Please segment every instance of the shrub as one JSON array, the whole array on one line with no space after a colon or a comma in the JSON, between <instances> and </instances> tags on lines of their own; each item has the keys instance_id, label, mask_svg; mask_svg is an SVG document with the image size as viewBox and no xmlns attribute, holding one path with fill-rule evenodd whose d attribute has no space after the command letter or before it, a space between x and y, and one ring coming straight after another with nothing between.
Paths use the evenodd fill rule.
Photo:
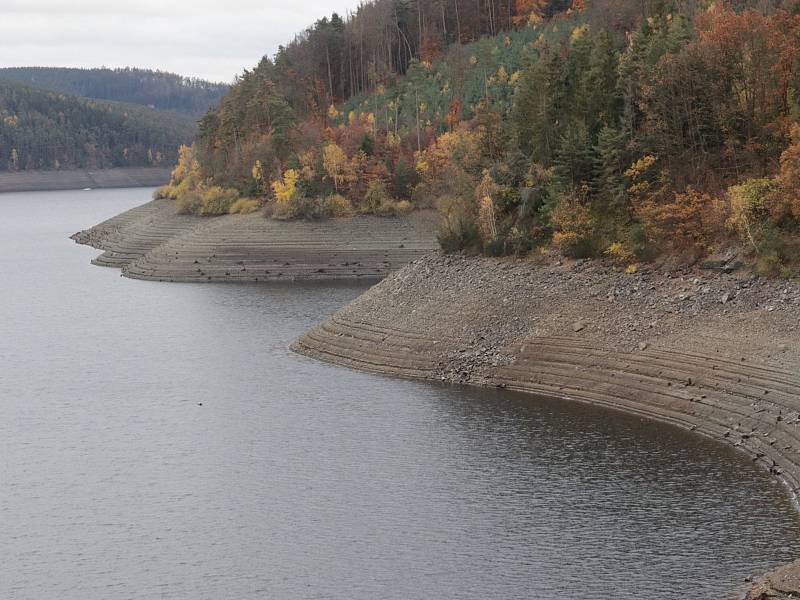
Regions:
<instances>
[{"instance_id":1,"label":"shrub","mask_svg":"<svg viewBox=\"0 0 800 600\"><path fill-rule=\"evenodd\" d=\"M720 224L725 222L723 203L709 194L699 192L690 187L683 193L676 193L665 201L659 201L654 199L646 200L637 207L637 215L641 220L650 242L657 245L669 244L676 249L683 250L695 248L706 251L710 249L715 239L719 237L721 230Z\"/></svg>"},{"instance_id":2,"label":"shrub","mask_svg":"<svg viewBox=\"0 0 800 600\"><path fill-rule=\"evenodd\" d=\"M183 182L177 187L176 201L177 213L182 214L193 214L201 216L213 216L227 214L233 204L238 198L238 191L231 188L223 188L219 186L213 186L209 188L200 187L192 188Z\"/></svg>"},{"instance_id":3,"label":"shrub","mask_svg":"<svg viewBox=\"0 0 800 600\"><path fill-rule=\"evenodd\" d=\"M353 206L349 200L340 194L334 194L324 199L324 211L328 216L336 218L343 218L353 216L354 212Z\"/></svg>"},{"instance_id":4,"label":"shrub","mask_svg":"<svg viewBox=\"0 0 800 600\"><path fill-rule=\"evenodd\" d=\"M769 210L770 200L775 194L777 186L773 180L767 179L750 179L739 185L731 187L728 191L728 197L731 215L727 222L727 226L737 232L742 240L752 246L754 251L758 253L760 245L763 240L764 228L769 217Z\"/></svg>"},{"instance_id":5,"label":"shrub","mask_svg":"<svg viewBox=\"0 0 800 600\"><path fill-rule=\"evenodd\" d=\"M587 258L594 255L594 248L591 239L584 237L573 231L559 231L554 233L553 238L553 246L558 252L564 256L574 258Z\"/></svg>"},{"instance_id":6,"label":"shrub","mask_svg":"<svg viewBox=\"0 0 800 600\"><path fill-rule=\"evenodd\" d=\"M439 226L438 241L443 251L450 253L464 250L477 251L482 247L474 209L474 203L461 197L442 197L437 202L438 208L443 216Z\"/></svg>"},{"instance_id":7,"label":"shrub","mask_svg":"<svg viewBox=\"0 0 800 600\"><path fill-rule=\"evenodd\" d=\"M373 211L375 215L382 216L403 216L409 214L413 209L411 202L405 200L399 201L388 199L383 202L377 209Z\"/></svg>"},{"instance_id":8,"label":"shrub","mask_svg":"<svg viewBox=\"0 0 800 600\"><path fill-rule=\"evenodd\" d=\"M153 194L153 199L169 199L176 200L178 192L178 186L171 184L167 184L156 189Z\"/></svg>"},{"instance_id":9,"label":"shrub","mask_svg":"<svg viewBox=\"0 0 800 600\"><path fill-rule=\"evenodd\" d=\"M268 217L278 220L289 220L298 219L313 220L322 219L327 216L323 202L318 199L305 196L298 195L287 202L276 202L270 205Z\"/></svg>"},{"instance_id":10,"label":"shrub","mask_svg":"<svg viewBox=\"0 0 800 600\"><path fill-rule=\"evenodd\" d=\"M230 188L223 188L219 186L213 186L200 191L201 206L198 214L202 216L214 216L228 213L231 207L237 200L239 195L237 190Z\"/></svg>"},{"instance_id":11,"label":"shrub","mask_svg":"<svg viewBox=\"0 0 800 600\"><path fill-rule=\"evenodd\" d=\"M240 214L244 215L253 213L259 210L260 204L258 200L249 198L240 198L231 205L229 209L229 214Z\"/></svg>"},{"instance_id":12,"label":"shrub","mask_svg":"<svg viewBox=\"0 0 800 600\"><path fill-rule=\"evenodd\" d=\"M629 265L635 262L636 258L634 253L625 243L619 242L614 242L605 250L604 254L615 263L619 265Z\"/></svg>"},{"instance_id":13,"label":"shrub","mask_svg":"<svg viewBox=\"0 0 800 600\"><path fill-rule=\"evenodd\" d=\"M199 214L202 207L202 199L199 191L182 185L178 187L176 195L176 207L178 214Z\"/></svg>"},{"instance_id":14,"label":"shrub","mask_svg":"<svg viewBox=\"0 0 800 600\"><path fill-rule=\"evenodd\" d=\"M362 212L369 213L377 214L383 205L391 201L384 182L380 180L373 180L369 182L362 206Z\"/></svg>"},{"instance_id":15,"label":"shrub","mask_svg":"<svg viewBox=\"0 0 800 600\"><path fill-rule=\"evenodd\" d=\"M556 231L553 236L554 247L564 256L575 258L587 258L597 254L593 236L595 229L595 221L588 205L572 198L563 198L550 214L550 220Z\"/></svg>"}]
</instances>

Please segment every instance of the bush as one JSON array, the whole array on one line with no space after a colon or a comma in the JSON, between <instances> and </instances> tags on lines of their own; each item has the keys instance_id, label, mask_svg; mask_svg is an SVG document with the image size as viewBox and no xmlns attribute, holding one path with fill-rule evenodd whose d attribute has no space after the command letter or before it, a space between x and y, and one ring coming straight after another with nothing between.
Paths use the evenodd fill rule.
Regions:
<instances>
[{"instance_id":1,"label":"bush","mask_svg":"<svg viewBox=\"0 0 800 600\"><path fill-rule=\"evenodd\" d=\"M586 258L593 257L596 252L591 239L580 235L576 232L570 231L562 232L560 231L553 234L553 245L556 250L565 257L576 258Z\"/></svg>"},{"instance_id":2,"label":"bush","mask_svg":"<svg viewBox=\"0 0 800 600\"><path fill-rule=\"evenodd\" d=\"M759 273L769 277L796 277L800 268L800 239L795 232L787 232L772 226L768 226L763 229L760 245L760 250L757 256L756 268Z\"/></svg>"},{"instance_id":3,"label":"bush","mask_svg":"<svg viewBox=\"0 0 800 600\"><path fill-rule=\"evenodd\" d=\"M663 201L645 201L637 207L637 216L641 219L650 242L656 245L670 244L676 250L696 249L708 251L721 233L720 224L725 222L724 204L707 193L702 193L690 187L683 193L677 193Z\"/></svg>"},{"instance_id":4,"label":"bush","mask_svg":"<svg viewBox=\"0 0 800 600\"><path fill-rule=\"evenodd\" d=\"M323 203L324 207L324 213L328 216L336 218L343 218L353 216L354 212L353 206L347 198L339 194L333 194L325 199Z\"/></svg>"},{"instance_id":5,"label":"bush","mask_svg":"<svg viewBox=\"0 0 800 600\"><path fill-rule=\"evenodd\" d=\"M392 216L404 216L409 214L413 209L411 202L405 200L397 201L389 199L383 202L374 212L375 215L387 217Z\"/></svg>"},{"instance_id":6,"label":"bush","mask_svg":"<svg viewBox=\"0 0 800 600\"><path fill-rule=\"evenodd\" d=\"M172 184L168 184L157 188L153 194L153 199L169 199L176 200L178 192L178 186Z\"/></svg>"},{"instance_id":7,"label":"bush","mask_svg":"<svg viewBox=\"0 0 800 600\"><path fill-rule=\"evenodd\" d=\"M237 190L230 188L223 188L219 186L212 186L212 187L200 190L201 206L198 214L202 216L212 216L228 214L231 207L237 200L239 195Z\"/></svg>"},{"instance_id":8,"label":"bush","mask_svg":"<svg viewBox=\"0 0 800 600\"><path fill-rule=\"evenodd\" d=\"M232 204L229 210L229 214L240 214L244 215L253 213L259 210L260 204L258 200L247 198L240 198Z\"/></svg>"},{"instance_id":9,"label":"bush","mask_svg":"<svg viewBox=\"0 0 800 600\"><path fill-rule=\"evenodd\" d=\"M752 246L753 250L758 252L763 241L764 229L769 218L769 210L770 200L774 197L777 187L774 181L770 179L750 179L739 185L732 187L728 190L728 197L731 215L726 225L738 233L742 241Z\"/></svg>"},{"instance_id":10,"label":"bush","mask_svg":"<svg viewBox=\"0 0 800 600\"><path fill-rule=\"evenodd\" d=\"M553 236L553 245L562 255L573 258L587 258L597 255L597 250L594 238L596 226L595 220L588 205L571 198L563 198L550 213L550 220L556 231Z\"/></svg>"},{"instance_id":11,"label":"bush","mask_svg":"<svg viewBox=\"0 0 800 600\"><path fill-rule=\"evenodd\" d=\"M604 254L616 264L618 265L627 266L636 261L636 255L625 243L619 242L614 242L605 250Z\"/></svg>"},{"instance_id":12,"label":"bush","mask_svg":"<svg viewBox=\"0 0 800 600\"><path fill-rule=\"evenodd\" d=\"M362 212L376 214L384 204L391 201L389 194L383 181L379 180L373 180L369 182L362 206Z\"/></svg>"},{"instance_id":13,"label":"bush","mask_svg":"<svg viewBox=\"0 0 800 600\"><path fill-rule=\"evenodd\" d=\"M439 226L438 241L443 251L450 253L466 250L473 251L479 251L481 247L480 233L476 221L476 217L474 213L474 203L461 197L444 197L437 200L438 208L443 216Z\"/></svg>"},{"instance_id":14,"label":"bush","mask_svg":"<svg viewBox=\"0 0 800 600\"><path fill-rule=\"evenodd\" d=\"M176 206L178 214L199 214L202 207L202 200L199 190L191 189L187 186L180 185L178 188L176 195Z\"/></svg>"},{"instance_id":15,"label":"bush","mask_svg":"<svg viewBox=\"0 0 800 600\"><path fill-rule=\"evenodd\" d=\"M182 214L192 214L202 216L213 216L227 214L233 204L238 198L238 193L235 189L216 186L205 188L201 187L194 189L183 183L178 186L176 197L177 213Z\"/></svg>"},{"instance_id":16,"label":"bush","mask_svg":"<svg viewBox=\"0 0 800 600\"><path fill-rule=\"evenodd\" d=\"M317 199L298 195L287 202L278 202L272 203L265 208L265 215L276 220L291 220L295 219L316 220L325 218L327 214L325 209L324 202Z\"/></svg>"}]
</instances>

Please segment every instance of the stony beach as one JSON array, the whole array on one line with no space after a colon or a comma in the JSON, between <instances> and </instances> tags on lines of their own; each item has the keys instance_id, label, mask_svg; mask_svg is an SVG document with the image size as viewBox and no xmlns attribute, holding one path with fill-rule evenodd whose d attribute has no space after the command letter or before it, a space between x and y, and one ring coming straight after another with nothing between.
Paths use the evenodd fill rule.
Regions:
<instances>
[{"instance_id":1,"label":"stony beach","mask_svg":"<svg viewBox=\"0 0 800 600\"><path fill-rule=\"evenodd\" d=\"M120 268L124 276L137 279L178 282L248 282L288 280L377 279L436 249L435 216L430 212L416 212L406 217L388 218L365 216L314 222L298 221L283 222L266 219L260 214L202 217L176 214L174 201L159 199L133 209L73 236L74 241L105 251L93 263L100 266Z\"/></svg>"},{"instance_id":2,"label":"stony beach","mask_svg":"<svg viewBox=\"0 0 800 600\"><path fill-rule=\"evenodd\" d=\"M504 259L449 257L435 253L416 261L390 276L295 343L295 351L336 364L388 375L508 389L600 405L685 428L737 447L783 482L796 499L800 483L800 283L768 280L743 273L701 269L670 272L645 268L632 275L613 267L584 261L547 265ZM760 581L748 599L783 598L776 581L798 593L796 564Z\"/></svg>"}]
</instances>

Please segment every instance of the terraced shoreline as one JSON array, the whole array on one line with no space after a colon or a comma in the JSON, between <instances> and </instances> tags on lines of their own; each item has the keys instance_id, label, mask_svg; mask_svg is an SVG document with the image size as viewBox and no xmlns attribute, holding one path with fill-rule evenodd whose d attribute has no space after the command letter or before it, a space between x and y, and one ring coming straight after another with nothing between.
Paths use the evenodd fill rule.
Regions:
<instances>
[{"instance_id":1,"label":"terraced shoreline","mask_svg":"<svg viewBox=\"0 0 800 600\"><path fill-rule=\"evenodd\" d=\"M137 187L153 187L162 185L169 181L171 172L170 168L154 167L128 167L120 168L85 170L60 170L46 171L42 170L11 172L0 172L0 193L11 192L69 190L89 188L95 189L108 188Z\"/></svg>"},{"instance_id":2,"label":"terraced shoreline","mask_svg":"<svg viewBox=\"0 0 800 600\"><path fill-rule=\"evenodd\" d=\"M385 218L365 216L316 222L293 221L282 222L265 219L261 214L202 217L176 214L174 201L161 199L149 202L72 236L75 241L105 251L92 262L99 266L120 268L124 276L143 280L202 283L217 282L248 282L289 280L378 279L436 248L436 219L431 212L417 211L407 217Z\"/></svg>"},{"instance_id":3,"label":"terraced shoreline","mask_svg":"<svg viewBox=\"0 0 800 600\"><path fill-rule=\"evenodd\" d=\"M642 272L632 276L588 263L551 266L478 258L447 258L434 253L398 271L294 343L294 351L335 364L388 375L510 389L609 407L692 430L737 447L783 482L796 500L800 487L800 285L731 274ZM800 595L800 564L758 582L747 598L788 598L791 591Z\"/></svg>"}]
</instances>

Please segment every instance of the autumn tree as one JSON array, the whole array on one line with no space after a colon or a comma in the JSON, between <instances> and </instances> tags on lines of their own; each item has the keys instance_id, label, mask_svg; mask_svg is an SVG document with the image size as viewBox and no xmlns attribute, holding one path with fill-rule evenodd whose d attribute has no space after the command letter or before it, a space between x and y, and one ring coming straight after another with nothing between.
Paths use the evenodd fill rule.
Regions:
<instances>
[{"instance_id":1,"label":"autumn tree","mask_svg":"<svg viewBox=\"0 0 800 600\"><path fill-rule=\"evenodd\" d=\"M344 151L339 146L334 143L330 143L323 149L323 165L327 174L333 180L336 191L339 192L341 186L345 185L353 179L354 175L351 163Z\"/></svg>"}]
</instances>

